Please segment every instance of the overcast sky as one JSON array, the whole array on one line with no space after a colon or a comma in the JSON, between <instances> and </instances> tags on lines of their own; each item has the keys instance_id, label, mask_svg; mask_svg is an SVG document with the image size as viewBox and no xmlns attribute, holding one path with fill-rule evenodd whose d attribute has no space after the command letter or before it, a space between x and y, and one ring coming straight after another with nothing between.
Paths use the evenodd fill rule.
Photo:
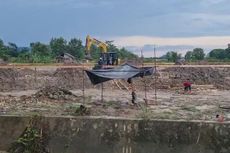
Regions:
<instances>
[{"instance_id":1,"label":"overcast sky","mask_svg":"<svg viewBox=\"0 0 230 153\"><path fill-rule=\"evenodd\" d=\"M147 46L151 46L155 44L158 46L175 46L202 47L210 49L218 47L221 48L226 48L228 42L230 42L230 4L229 0L0 0L0 38L7 42L14 42L21 46L26 46L33 41L39 41L47 43L53 37L57 37L61 36L67 39L74 37L84 40L87 34L102 40L114 40L114 43L119 46L125 46L128 48L135 48L136 51ZM150 54L151 49L148 48Z\"/></svg>"}]
</instances>

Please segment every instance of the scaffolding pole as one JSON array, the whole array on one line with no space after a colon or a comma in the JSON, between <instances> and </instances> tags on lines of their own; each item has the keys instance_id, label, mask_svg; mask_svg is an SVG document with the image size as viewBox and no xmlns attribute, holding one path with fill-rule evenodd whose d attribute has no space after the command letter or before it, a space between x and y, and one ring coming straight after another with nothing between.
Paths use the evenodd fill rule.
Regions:
<instances>
[{"instance_id":1,"label":"scaffolding pole","mask_svg":"<svg viewBox=\"0 0 230 153\"><path fill-rule=\"evenodd\" d=\"M155 104L157 104L157 85L156 87L157 81L157 72L156 59L156 47L154 44L154 70L155 68L154 75L154 90L155 100Z\"/></svg>"},{"instance_id":2,"label":"scaffolding pole","mask_svg":"<svg viewBox=\"0 0 230 153\"><path fill-rule=\"evenodd\" d=\"M147 92L147 88L146 84L145 73L143 77L144 83L144 89L145 99L144 100L147 105L148 103ZM143 51L141 48L141 53L142 65L142 69L143 71L144 64L144 60Z\"/></svg>"},{"instance_id":3,"label":"scaffolding pole","mask_svg":"<svg viewBox=\"0 0 230 153\"><path fill-rule=\"evenodd\" d=\"M85 70L84 61L83 59L83 63L82 76L82 87L83 101L83 105L85 105L85 77L84 72Z\"/></svg>"},{"instance_id":4,"label":"scaffolding pole","mask_svg":"<svg viewBox=\"0 0 230 153\"><path fill-rule=\"evenodd\" d=\"M104 100L103 93L104 95L103 91L104 87L103 89L103 83L101 83L101 100L102 104Z\"/></svg>"}]
</instances>

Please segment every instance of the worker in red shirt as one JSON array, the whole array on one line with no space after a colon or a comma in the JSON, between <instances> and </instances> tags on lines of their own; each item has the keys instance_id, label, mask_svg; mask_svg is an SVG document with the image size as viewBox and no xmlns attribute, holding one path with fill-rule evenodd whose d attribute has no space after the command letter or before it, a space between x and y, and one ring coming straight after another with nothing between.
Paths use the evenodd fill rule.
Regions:
<instances>
[{"instance_id":1,"label":"worker in red shirt","mask_svg":"<svg viewBox=\"0 0 230 153\"><path fill-rule=\"evenodd\" d=\"M191 93L191 86L192 84L188 78L183 84L184 88L184 93L188 93L186 92Z\"/></svg>"}]
</instances>

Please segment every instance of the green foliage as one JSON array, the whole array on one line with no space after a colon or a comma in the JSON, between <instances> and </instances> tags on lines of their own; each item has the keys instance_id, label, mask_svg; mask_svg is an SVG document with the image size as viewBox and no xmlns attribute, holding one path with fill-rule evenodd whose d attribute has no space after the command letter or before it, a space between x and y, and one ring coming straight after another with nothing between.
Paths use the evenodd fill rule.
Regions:
<instances>
[{"instance_id":1,"label":"green foliage","mask_svg":"<svg viewBox=\"0 0 230 153\"><path fill-rule=\"evenodd\" d=\"M181 54L178 54L178 53L174 51L171 51L166 53L166 57L169 62L175 62L179 59L181 59Z\"/></svg>"},{"instance_id":2,"label":"green foliage","mask_svg":"<svg viewBox=\"0 0 230 153\"><path fill-rule=\"evenodd\" d=\"M68 53L74 56L75 56L75 58L79 60L83 60L85 57L85 48L80 39L72 38L69 42L64 39L65 38L60 37L58 38L52 38L49 44L49 45L44 44L40 42L36 42L30 43L30 48L20 48L14 43L9 42L7 47L5 46L3 41L0 38L0 58L4 59L5 61L10 60L11 62L28 63L34 62L35 63L49 63L55 61L55 58L60 55L64 53ZM130 52L124 48L118 49L113 43L112 45L112 41L107 41L108 47L108 52L115 52L118 54L118 58L123 59L136 59L139 57L138 56ZM92 45L91 50L91 54L92 58L96 61L99 59L101 52L100 48L96 47L97 46Z\"/></svg>"},{"instance_id":3,"label":"green foliage","mask_svg":"<svg viewBox=\"0 0 230 153\"><path fill-rule=\"evenodd\" d=\"M118 58L123 59L129 59L127 60L133 59L137 59L138 57L138 56L132 53L124 48L118 49L120 48L117 48L113 43L112 45L112 41L106 41L106 43L108 46L108 52L113 52L117 53L118 57ZM93 58L96 62L100 57L100 55L102 51L101 49L93 45L91 47L91 54L92 60Z\"/></svg>"},{"instance_id":4,"label":"green foliage","mask_svg":"<svg viewBox=\"0 0 230 153\"><path fill-rule=\"evenodd\" d=\"M66 53L68 49L67 46L67 42L64 38L60 37L61 38L52 38L49 45L50 45L52 52L52 53L54 56L58 56L62 54L62 53Z\"/></svg>"},{"instance_id":5,"label":"green foliage","mask_svg":"<svg viewBox=\"0 0 230 153\"><path fill-rule=\"evenodd\" d=\"M106 43L108 46L108 51L111 52L119 52L119 50L113 43L112 45L113 41L106 41Z\"/></svg>"},{"instance_id":6,"label":"green foliage","mask_svg":"<svg viewBox=\"0 0 230 153\"><path fill-rule=\"evenodd\" d=\"M14 43L9 42L8 45L9 55L12 57L17 57L18 55L18 51L17 53L18 49L18 48L16 44Z\"/></svg>"},{"instance_id":7,"label":"green foliage","mask_svg":"<svg viewBox=\"0 0 230 153\"><path fill-rule=\"evenodd\" d=\"M5 46L3 41L0 39L0 59L1 57L4 61L8 61L10 57L10 54L8 49L7 46Z\"/></svg>"},{"instance_id":8,"label":"green foliage","mask_svg":"<svg viewBox=\"0 0 230 153\"><path fill-rule=\"evenodd\" d=\"M201 48L195 48L192 53L192 56L194 60L203 60L205 56L204 50Z\"/></svg>"},{"instance_id":9,"label":"green foliage","mask_svg":"<svg viewBox=\"0 0 230 153\"><path fill-rule=\"evenodd\" d=\"M201 48L197 48L193 49L193 51L190 51L186 52L185 56L185 60L188 61L194 61L203 60L205 58L205 54L203 49Z\"/></svg>"},{"instance_id":10,"label":"green foliage","mask_svg":"<svg viewBox=\"0 0 230 153\"><path fill-rule=\"evenodd\" d=\"M30 56L32 56L29 50L30 49L25 47L23 48L22 48L20 52L19 51L18 56L14 62L23 63L33 62L32 61L32 57Z\"/></svg>"},{"instance_id":11,"label":"green foliage","mask_svg":"<svg viewBox=\"0 0 230 153\"><path fill-rule=\"evenodd\" d=\"M53 56L45 56L36 54L32 54L31 58L33 63L51 63L55 60L51 57Z\"/></svg>"},{"instance_id":12,"label":"green foliage","mask_svg":"<svg viewBox=\"0 0 230 153\"><path fill-rule=\"evenodd\" d=\"M32 54L34 55L41 56L50 56L51 55L51 51L48 45L43 44L39 42L34 42L36 43L31 43L30 45Z\"/></svg>"},{"instance_id":13,"label":"green foliage","mask_svg":"<svg viewBox=\"0 0 230 153\"><path fill-rule=\"evenodd\" d=\"M48 150L46 149L48 137L48 131L47 126L46 126L42 123L41 122L41 117L35 116L32 119L31 117L30 124L26 128L18 139L13 143L11 145L8 151L10 153L48 153Z\"/></svg>"},{"instance_id":14,"label":"green foliage","mask_svg":"<svg viewBox=\"0 0 230 153\"><path fill-rule=\"evenodd\" d=\"M212 50L209 54L210 59L211 58L218 59L222 59L226 58L225 55L225 50L223 49L216 49Z\"/></svg>"},{"instance_id":15,"label":"green foliage","mask_svg":"<svg viewBox=\"0 0 230 153\"><path fill-rule=\"evenodd\" d=\"M138 57L138 56L129 51L124 48L122 48L118 50L118 57L121 59L137 59Z\"/></svg>"},{"instance_id":16,"label":"green foliage","mask_svg":"<svg viewBox=\"0 0 230 153\"><path fill-rule=\"evenodd\" d=\"M185 58L186 61L191 61L193 58L193 52L192 51L188 51L187 53L186 51Z\"/></svg>"},{"instance_id":17,"label":"green foliage","mask_svg":"<svg viewBox=\"0 0 230 153\"><path fill-rule=\"evenodd\" d=\"M230 48L226 48L228 49L225 49L225 58L230 59Z\"/></svg>"},{"instance_id":18,"label":"green foliage","mask_svg":"<svg viewBox=\"0 0 230 153\"><path fill-rule=\"evenodd\" d=\"M91 58L97 61L100 57L101 52L100 48L95 47L97 46L92 45L91 48Z\"/></svg>"},{"instance_id":19,"label":"green foliage","mask_svg":"<svg viewBox=\"0 0 230 153\"><path fill-rule=\"evenodd\" d=\"M31 50L31 58L33 63L48 63L52 62L52 60L51 51L49 46L41 43L39 42L35 42L37 43L32 43L30 44Z\"/></svg>"},{"instance_id":20,"label":"green foliage","mask_svg":"<svg viewBox=\"0 0 230 153\"><path fill-rule=\"evenodd\" d=\"M84 59L84 50L85 50L82 44L82 41L79 39L74 38L70 40L68 44L68 50L67 52L74 56L75 56L76 59L80 60Z\"/></svg>"}]
</instances>

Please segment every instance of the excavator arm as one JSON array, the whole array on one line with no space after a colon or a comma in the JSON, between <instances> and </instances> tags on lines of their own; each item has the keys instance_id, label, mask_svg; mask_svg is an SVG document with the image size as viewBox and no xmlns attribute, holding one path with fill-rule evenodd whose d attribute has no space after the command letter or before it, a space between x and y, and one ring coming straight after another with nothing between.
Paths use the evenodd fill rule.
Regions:
<instances>
[{"instance_id":1,"label":"excavator arm","mask_svg":"<svg viewBox=\"0 0 230 153\"><path fill-rule=\"evenodd\" d=\"M118 63L118 57L116 52L108 52L108 45L105 43L98 40L94 38L92 38L88 35L86 38L85 50L85 54L86 54L85 58L90 60L92 59L91 54L91 46L94 45L98 47L98 49L99 47L101 51L100 55L100 58L98 62L98 66L101 67L103 65L117 65Z\"/></svg>"},{"instance_id":2,"label":"excavator arm","mask_svg":"<svg viewBox=\"0 0 230 153\"><path fill-rule=\"evenodd\" d=\"M94 38L92 38L88 35L86 38L86 46L85 44L86 50L86 54L87 56L91 56L91 46L94 45L95 45L99 48L100 48L102 53L107 53L107 44L98 40Z\"/></svg>"}]
</instances>

